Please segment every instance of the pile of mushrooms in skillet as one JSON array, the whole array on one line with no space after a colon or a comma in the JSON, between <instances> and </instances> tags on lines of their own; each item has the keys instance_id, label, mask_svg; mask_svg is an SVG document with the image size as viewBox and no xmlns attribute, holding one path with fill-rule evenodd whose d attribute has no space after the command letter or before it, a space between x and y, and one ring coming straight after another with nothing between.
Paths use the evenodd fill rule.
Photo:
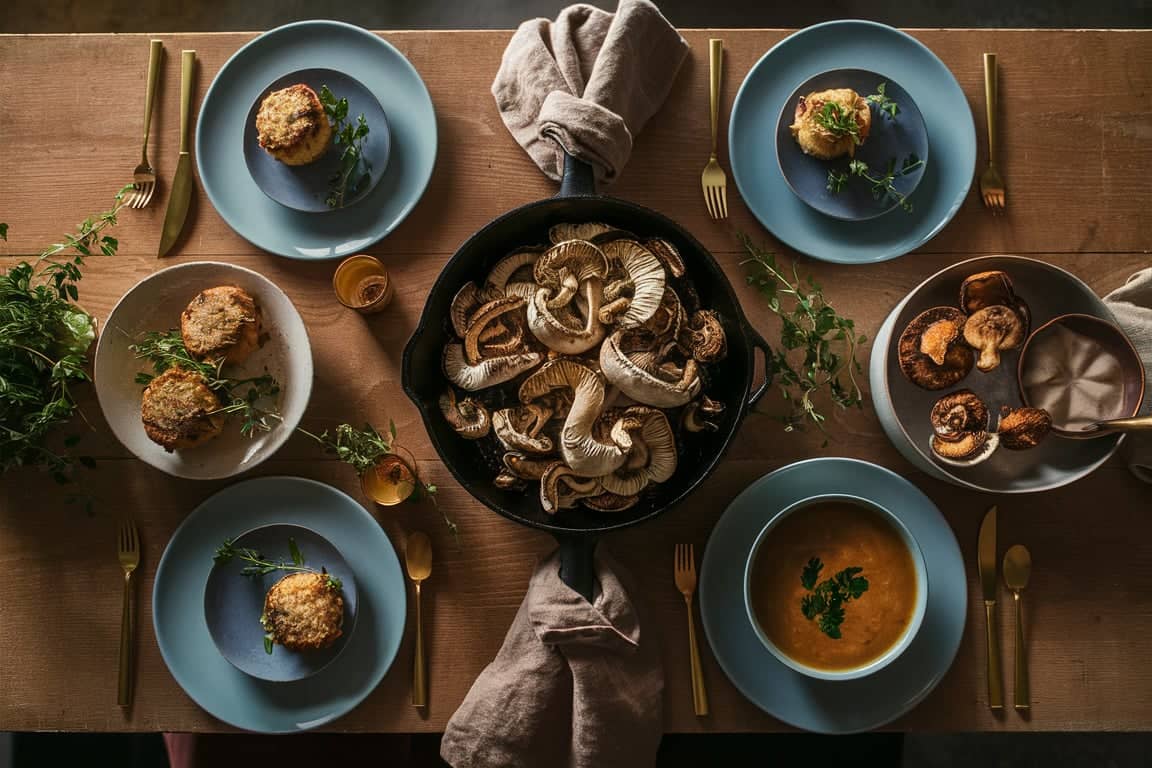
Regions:
<instances>
[{"instance_id":1,"label":"pile of mushrooms in skillet","mask_svg":"<svg viewBox=\"0 0 1152 768\"><path fill-rule=\"evenodd\" d=\"M647 486L670 479L677 467L677 426L688 432L713 431L724 406L704 395L703 368L726 355L726 336L716 312L702 307L690 283L682 279L685 267L675 246L662 239L641 240L633 234L601 223L558 224L549 230L550 245L515 249L492 268L482 286L470 281L461 288L451 303L450 320L456 338L443 349L443 370L451 384L438 403L445 418L463 439L496 441L503 466L492 482L511 490L538 481L541 507L549 513L578 504L600 512L622 511L636 504Z\"/></svg>"}]
</instances>

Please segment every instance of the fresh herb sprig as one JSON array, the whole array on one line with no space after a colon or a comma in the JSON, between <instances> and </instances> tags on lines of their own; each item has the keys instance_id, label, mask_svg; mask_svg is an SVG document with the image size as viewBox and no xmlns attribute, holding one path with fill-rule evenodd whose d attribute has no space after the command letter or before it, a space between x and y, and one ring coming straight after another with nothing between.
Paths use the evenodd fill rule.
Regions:
<instances>
[{"instance_id":1,"label":"fresh herb sprig","mask_svg":"<svg viewBox=\"0 0 1152 768\"><path fill-rule=\"evenodd\" d=\"M179 331L172 330L161 332L148 332L137 342L128 346L137 358L151 361L155 374L141 372L136 375L135 383L146 386L156 376L174 367L199 373L204 378L206 386L215 392L224 405L211 414L239 415L241 419L241 433L248 438L257 432L268 432L273 426L272 421L279 420L279 413L266 402L275 398L280 392L278 381L269 374L237 380L226 376L222 372L224 357L214 361L199 361L188 352Z\"/></svg>"},{"instance_id":2,"label":"fresh herb sprig","mask_svg":"<svg viewBox=\"0 0 1152 768\"><path fill-rule=\"evenodd\" d=\"M849 567L842 570L833 577L816 584L824 565L818 557L812 557L804 567L801 576L801 584L809 593L801 598L801 610L806 619L816 621L821 631L834 640L842 638L841 627L845 617L844 604L860 597L869 589L868 579L860 575L864 569L860 567Z\"/></svg>"},{"instance_id":3,"label":"fresh herb sprig","mask_svg":"<svg viewBox=\"0 0 1152 768\"><path fill-rule=\"evenodd\" d=\"M895 119L900 111L898 103L887 96L886 92L886 82L882 82L877 86L876 93L866 97L866 101L870 104L874 105L889 119Z\"/></svg>"},{"instance_id":4,"label":"fresh herb sprig","mask_svg":"<svg viewBox=\"0 0 1152 768\"><path fill-rule=\"evenodd\" d=\"M890 159L885 172L881 175L872 174L868 165L863 160L855 159L850 162L847 173L829 170L827 188L833 195L840 193L851 176L861 177L870 183L873 197L877 200L884 198L891 199L907 212L913 212L913 206L905 194L900 193L894 186L895 180L914 171L923 166L923 161L914 153L910 153L897 168L896 158Z\"/></svg>"},{"instance_id":5,"label":"fresh herb sprig","mask_svg":"<svg viewBox=\"0 0 1152 768\"><path fill-rule=\"evenodd\" d=\"M841 138L850 135L856 145L861 144L863 140L860 135L860 128L853 111L846 109L836 102L826 101L820 112L815 115L815 122L835 138Z\"/></svg>"},{"instance_id":6,"label":"fresh herb sprig","mask_svg":"<svg viewBox=\"0 0 1152 768\"><path fill-rule=\"evenodd\" d=\"M331 208L341 208L347 199L355 197L370 180L371 166L363 154L363 144L370 131L364 114L360 114L354 123L348 120L349 105L347 98L337 98L327 86L323 84L319 96L326 115L333 124L335 143L341 150L338 170L330 178L329 193L325 203Z\"/></svg>"},{"instance_id":7,"label":"fresh herb sprig","mask_svg":"<svg viewBox=\"0 0 1152 768\"><path fill-rule=\"evenodd\" d=\"M21 261L0 275L0 475L18 466L34 466L46 470L57 482L67 483L77 464L95 466L91 458L56 451L46 446L49 435L79 412L72 387L89 381L87 351L95 337L95 319L75 303L79 296L78 288L86 258L97 253L114 257L119 241L104 231L115 225L130 184L116 193L111 209L85 219L75 231L28 260ZM77 434L64 439L65 449L75 446L80 438ZM8 226L0 222L0 239L7 240Z\"/></svg>"},{"instance_id":8,"label":"fresh herb sprig","mask_svg":"<svg viewBox=\"0 0 1152 768\"><path fill-rule=\"evenodd\" d=\"M854 321L838 314L825 298L819 285L810 277L801 280L796 263L792 264L790 280L785 269L779 266L774 254L756 245L746 233L736 233L749 257L740 263L748 268L747 283L756 288L765 296L769 308L781 320L781 348L768 351L769 375L773 376L784 399L790 403L791 411L783 419L786 431L803 428L809 422L823 431L826 416L818 410L814 397L825 389L833 405L843 409L862 406L862 393L855 377L863 369L856 357L856 348L866 342L866 336L855 332Z\"/></svg>"}]
</instances>

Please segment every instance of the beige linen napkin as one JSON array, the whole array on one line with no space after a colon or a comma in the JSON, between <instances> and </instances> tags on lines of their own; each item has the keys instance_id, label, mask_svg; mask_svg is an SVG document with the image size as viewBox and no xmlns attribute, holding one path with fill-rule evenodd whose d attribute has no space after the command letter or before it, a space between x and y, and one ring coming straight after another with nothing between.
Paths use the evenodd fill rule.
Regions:
<instances>
[{"instance_id":1,"label":"beige linen napkin","mask_svg":"<svg viewBox=\"0 0 1152 768\"><path fill-rule=\"evenodd\" d=\"M585 4L569 5L554 22L539 18L521 23L506 50L491 89L506 127L546 175L558 181L562 176L565 151L593 166L597 180L609 184L617 178L630 156L634 137L665 100L689 46L649 0L621 0L615 15Z\"/></svg>"},{"instance_id":2,"label":"beige linen napkin","mask_svg":"<svg viewBox=\"0 0 1152 768\"><path fill-rule=\"evenodd\" d=\"M639 611L623 585L619 566L602 553L596 557L595 574L599 589L592 604L559 580L559 554L554 553L535 568L526 595L497 656L480 675L447 726L441 745L441 757L455 768L507 767L542 768L635 768L654 764L662 732L663 673L655 631L645 631L642 638Z\"/></svg>"},{"instance_id":3,"label":"beige linen napkin","mask_svg":"<svg viewBox=\"0 0 1152 768\"><path fill-rule=\"evenodd\" d=\"M1103 300L1115 316L1118 323L1128 336L1141 358L1148 378L1141 414L1152 413L1152 267L1132 275L1124 285L1107 295ZM1152 436L1147 433L1130 433L1127 438L1126 454L1129 467L1136 476L1145 482L1152 483Z\"/></svg>"}]
</instances>

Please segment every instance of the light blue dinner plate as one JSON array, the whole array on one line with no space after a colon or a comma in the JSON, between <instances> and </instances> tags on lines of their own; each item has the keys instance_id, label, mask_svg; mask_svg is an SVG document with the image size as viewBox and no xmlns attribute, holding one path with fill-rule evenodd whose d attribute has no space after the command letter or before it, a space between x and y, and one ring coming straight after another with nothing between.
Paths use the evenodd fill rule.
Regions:
<instances>
[{"instance_id":1,"label":"light blue dinner plate","mask_svg":"<svg viewBox=\"0 0 1152 768\"><path fill-rule=\"evenodd\" d=\"M332 21L306 21L286 25L266 32L237 51L220 70L203 100L196 129L196 157L201 182L214 207L234 230L254 245L282 256L303 259L337 258L359 252L387 235L411 212L425 191L435 163L437 148L437 125L431 98L417 71L399 51L377 35L353 25ZM305 213L288 208L267 197L251 178L244 157L245 126L251 107L270 83L290 72L315 67L345 72L372 92L387 115L391 142L388 165L375 189L354 205L333 212Z\"/></svg>"},{"instance_id":2,"label":"light blue dinner plate","mask_svg":"<svg viewBox=\"0 0 1152 768\"><path fill-rule=\"evenodd\" d=\"M850 20L829 22L801 30L778 43L753 66L741 86L733 106L729 128L730 160L735 181L748 208L773 235L789 247L821 260L840 263L873 263L898 257L928 242L951 220L967 196L975 173L976 145L974 122L965 94L948 68L926 46L899 30L873 22ZM911 214L898 208L868 221L841 221L819 213L796 197L783 178L775 153L776 124L785 103L798 84L821 72L838 68L865 69L885 73L895 80L912 96L924 117L932 156L914 195Z\"/></svg>"},{"instance_id":3,"label":"light blue dinner plate","mask_svg":"<svg viewBox=\"0 0 1152 768\"><path fill-rule=\"evenodd\" d=\"M324 725L349 712L375 689L393 662L403 635L406 617L406 592L401 568L393 546L375 519L354 499L323 483L295 477L264 477L233 484L205 500L184 521L172 536L157 570L153 594L153 624L161 654L174 678L195 702L212 715L233 726L251 731L278 733L301 731ZM339 550L356 573L358 593L356 628L340 655L313 676L290 682L273 682L252 678L229 663L216 648L206 623L204 607L205 590L217 546L238 532L273 523L295 524L315 530Z\"/></svg>"},{"instance_id":4,"label":"light blue dinner plate","mask_svg":"<svg viewBox=\"0 0 1152 768\"><path fill-rule=\"evenodd\" d=\"M700 601L703 624L714 654L729 679L749 700L774 717L796 727L820 733L850 733L876 729L911 710L937 685L952 663L959 646L966 619L968 595L964 564L952 529L929 498L907 480L885 468L859 460L843 458L821 458L794 463L757 480L731 503L711 534L702 563ZM761 643L746 612L743 600L744 568L758 534L774 514L797 501L820 494L845 494L869 499L897 516L920 546L928 573L928 604L919 633L903 654L879 672L864 678L835 682L815 680L782 664Z\"/></svg>"}]
</instances>

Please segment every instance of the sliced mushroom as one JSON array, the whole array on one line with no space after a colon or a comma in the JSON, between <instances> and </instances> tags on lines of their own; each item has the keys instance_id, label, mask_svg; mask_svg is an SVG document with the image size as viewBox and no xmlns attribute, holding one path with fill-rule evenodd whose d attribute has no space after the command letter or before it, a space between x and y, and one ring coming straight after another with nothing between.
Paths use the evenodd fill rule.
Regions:
<instances>
[{"instance_id":1,"label":"sliced mushroom","mask_svg":"<svg viewBox=\"0 0 1152 768\"><path fill-rule=\"evenodd\" d=\"M639 502L639 495L623 496L609 492L579 499L581 504L593 510L601 512L618 512L628 510Z\"/></svg>"},{"instance_id":2,"label":"sliced mushroom","mask_svg":"<svg viewBox=\"0 0 1152 768\"><path fill-rule=\"evenodd\" d=\"M726 335L717 313L711 310L700 310L695 313L679 334L681 346L701 363L714 363L724 358L726 354Z\"/></svg>"},{"instance_id":3,"label":"sliced mushroom","mask_svg":"<svg viewBox=\"0 0 1152 768\"><path fill-rule=\"evenodd\" d=\"M675 440L666 417L662 411L649 407L635 406L626 410L624 416L613 428L613 439L621 442L618 433L626 432L631 435L632 447L624 464L613 472L600 478L600 482L605 490L623 496L630 496L640 493L648 484L667 480L675 471L677 464Z\"/></svg>"},{"instance_id":4,"label":"sliced mushroom","mask_svg":"<svg viewBox=\"0 0 1152 768\"><path fill-rule=\"evenodd\" d=\"M532 458L518 451L509 451L503 454L502 460L507 472L519 479L524 480L539 481L548 467L557 461L553 458Z\"/></svg>"},{"instance_id":5,"label":"sliced mushroom","mask_svg":"<svg viewBox=\"0 0 1152 768\"><path fill-rule=\"evenodd\" d=\"M621 350L622 331L617 331L608 337L600 347L600 370L609 383L617 387L628 396L641 403L662 408L670 408L683 405L698 395L702 386L696 361L691 358L684 364L681 375L673 380L666 380L637 363Z\"/></svg>"},{"instance_id":6,"label":"sliced mushroom","mask_svg":"<svg viewBox=\"0 0 1152 768\"><path fill-rule=\"evenodd\" d=\"M1002 446L1011 450L1024 450L1036 447L1047 435L1051 429L1052 419L1048 411L1039 408L1025 407L1010 409L1005 406L996 429Z\"/></svg>"},{"instance_id":7,"label":"sliced mushroom","mask_svg":"<svg viewBox=\"0 0 1152 768\"><path fill-rule=\"evenodd\" d=\"M450 381L466 391L475 391L506 382L537 365L541 360L541 354L534 352L521 353L484 359L474 365L468 363L465 357L463 344L448 344L445 348L442 364L444 373Z\"/></svg>"},{"instance_id":8,"label":"sliced mushroom","mask_svg":"<svg viewBox=\"0 0 1152 768\"><path fill-rule=\"evenodd\" d=\"M631 445L631 439L625 432L612 438L621 442L600 442L592 432L603 407L605 387L602 377L590 368L572 359L562 358L545 363L539 370L534 372L520 385L519 396L522 403L529 403L556 390L572 390L574 394L572 405L560 434L561 454L565 462L573 471L585 476L596 477L609 473L624 463Z\"/></svg>"},{"instance_id":9,"label":"sliced mushroom","mask_svg":"<svg viewBox=\"0 0 1152 768\"><path fill-rule=\"evenodd\" d=\"M504 315L516 312L525 306L525 301L518 297L511 297L505 296L482 305L470 316L464 337L465 358L470 365L477 365L483 358L480 349L480 340L485 331L489 329L492 324Z\"/></svg>"},{"instance_id":10,"label":"sliced mushroom","mask_svg":"<svg viewBox=\"0 0 1152 768\"><path fill-rule=\"evenodd\" d=\"M1000 305L994 305L980 310L969 317L964 325L963 332L965 341L980 352L975 366L980 370L986 372L995 368L1000 363L1000 352L1017 348L1023 343L1025 336L1024 321L1012 308Z\"/></svg>"},{"instance_id":11,"label":"sliced mushroom","mask_svg":"<svg viewBox=\"0 0 1152 768\"><path fill-rule=\"evenodd\" d=\"M603 490L597 479L579 476L573 469L562 462L555 462L550 465L541 478L540 491L541 506L547 514L554 514L560 509L573 507L579 499L600 494Z\"/></svg>"},{"instance_id":12,"label":"sliced mushroom","mask_svg":"<svg viewBox=\"0 0 1152 768\"><path fill-rule=\"evenodd\" d=\"M541 455L553 453L554 445L550 437L541 433L542 428L551 416L551 412L541 406L529 404L521 406L493 411L491 418L494 431L501 444L509 451L517 451L530 454Z\"/></svg>"},{"instance_id":13,"label":"sliced mushroom","mask_svg":"<svg viewBox=\"0 0 1152 768\"><path fill-rule=\"evenodd\" d=\"M677 248L669 241L658 238L654 238L645 241L646 247L658 258L673 277L682 277L685 273L685 265Z\"/></svg>"},{"instance_id":14,"label":"sliced mushroom","mask_svg":"<svg viewBox=\"0 0 1152 768\"><path fill-rule=\"evenodd\" d=\"M620 239L603 245L603 250L608 259L619 263L632 285L632 294L631 299L622 315L614 319L618 326L624 328L638 327L652 317L660 306L665 290L665 271L659 259L646 248L634 240Z\"/></svg>"},{"instance_id":15,"label":"sliced mushroom","mask_svg":"<svg viewBox=\"0 0 1152 768\"><path fill-rule=\"evenodd\" d=\"M961 341L960 332L967 317L955 307L934 307L923 312L911 321L901 334L898 342L897 353L901 370L912 383L925 389L936 390L947 388L957 383L971 371L975 357L971 349Z\"/></svg>"},{"instance_id":16,"label":"sliced mushroom","mask_svg":"<svg viewBox=\"0 0 1152 768\"><path fill-rule=\"evenodd\" d=\"M491 422L487 409L481 404L471 398L466 398L458 401L454 390L450 388L439 398L439 406L444 417L456 433L469 440L476 440L484 437L489 433Z\"/></svg>"}]
</instances>

